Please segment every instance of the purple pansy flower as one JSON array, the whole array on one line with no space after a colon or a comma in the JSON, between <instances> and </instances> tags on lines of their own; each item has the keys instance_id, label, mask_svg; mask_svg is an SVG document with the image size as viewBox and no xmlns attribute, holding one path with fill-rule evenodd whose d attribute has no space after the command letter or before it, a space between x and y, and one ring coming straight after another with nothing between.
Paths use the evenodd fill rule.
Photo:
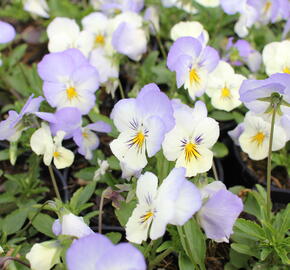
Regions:
<instances>
[{"instance_id":1,"label":"purple pansy flower","mask_svg":"<svg viewBox=\"0 0 290 270\"><path fill-rule=\"evenodd\" d=\"M90 124L84 127L80 128L77 129L74 133L73 139L74 141L78 146L78 151L81 155L85 156L86 159L91 160L93 156L92 151L96 149L99 145L99 140L98 136L92 131L98 132L102 132L107 133L111 132L111 126L108 124L102 121L98 121L98 122Z\"/></svg>"},{"instance_id":2,"label":"purple pansy flower","mask_svg":"<svg viewBox=\"0 0 290 270\"><path fill-rule=\"evenodd\" d=\"M276 92L283 96L283 98L286 102L290 103L290 74L284 73L277 73L272 75L268 78L264 80L244 80L239 90L240 94L240 99L244 104L247 108L256 113L264 113L268 108L270 103L263 101L257 99L262 98L270 97L272 93ZM290 108L282 105L281 108L281 112L289 114L289 110Z\"/></svg>"},{"instance_id":3,"label":"purple pansy flower","mask_svg":"<svg viewBox=\"0 0 290 270\"><path fill-rule=\"evenodd\" d=\"M68 49L68 50L61 52L47 54L38 65L38 72L40 76L44 81L43 86L43 91L46 99L51 106L59 109L65 107L75 107L79 109L82 114L87 114L94 105L95 103L95 93L99 86L99 76L97 70L93 67L79 50L75 49Z\"/></svg>"},{"instance_id":4,"label":"purple pansy flower","mask_svg":"<svg viewBox=\"0 0 290 270\"><path fill-rule=\"evenodd\" d=\"M8 23L1 21L0 22L0 44L3 44L11 42L15 37L16 36L16 32L13 26Z\"/></svg>"},{"instance_id":5,"label":"purple pansy flower","mask_svg":"<svg viewBox=\"0 0 290 270\"><path fill-rule=\"evenodd\" d=\"M205 232L207 237L217 242L229 242L229 238L233 231L233 225L243 209L243 205L242 201L239 197L228 191L223 183L219 181L215 181L201 189L202 197L205 201L203 205L197 214L199 222L201 226Z\"/></svg>"},{"instance_id":6,"label":"purple pansy flower","mask_svg":"<svg viewBox=\"0 0 290 270\"><path fill-rule=\"evenodd\" d=\"M21 135L22 131L26 129L27 128L23 126L21 121L24 115L32 113L36 113L39 109L41 102L45 99L42 97L33 98L33 95L31 95L23 107L19 115L16 111L12 110L11 109L8 113L9 117L5 120L0 122L0 140L7 140L11 142L17 141Z\"/></svg>"},{"instance_id":7,"label":"purple pansy flower","mask_svg":"<svg viewBox=\"0 0 290 270\"><path fill-rule=\"evenodd\" d=\"M196 96L201 96L204 92L206 87L208 74L209 73L214 70L217 65L219 60L219 56L216 50L209 46L203 46L202 42L198 39L191 37L181 37L175 41L170 49L167 60L167 65L170 70L176 72L177 87L179 88L183 85L186 90L187 88L192 99L195 99Z\"/></svg>"},{"instance_id":8,"label":"purple pansy flower","mask_svg":"<svg viewBox=\"0 0 290 270\"><path fill-rule=\"evenodd\" d=\"M225 58L225 60L230 62L231 64L235 66L240 66L244 64L242 63L246 63L252 72L257 72L259 69L262 61L262 57L260 53L257 50L253 49L249 42L245 40L238 40L235 42L233 42L233 37L229 37L228 43L226 49L228 52Z\"/></svg>"},{"instance_id":9,"label":"purple pansy flower","mask_svg":"<svg viewBox=\"0 0 290 270\"><path fill-rule=\"evenodd\" d=\"M81 238L74 241L70 247L67 251L66 256L66 261L68 270L77 270L81 269L92 270L112 270L116 269L121 270L146 270L146 265L145 260L141 252L135 247L128 243L122 243L115 245L106 237L100 234L95 233Z\"/></svg>"},{"instance_id":10,"label":"purple pansy flower","mask_svg":"<svg viewBox=\"0 0 290 270\"><path fill-rule=\"evenodd\" d=\"M151 83L143 87L137 98L123 99L116 104L112 112L111 116L117 129L121 132L118 138L111 142L110 146L114 155L129 168L133 170L139 170L145 167L147 163L146 152L150 158L160 150L162 142L166 133L172 129L174 125L173 109L170 101L166 95L162 93L156 84Z\"/></svg>"},{"instance_id":11,"label":"purple pansy flower","mask_svg":"<svg viewBox=\"0 0 290 270\"><path fill-rule=\"evenodd\" d=\"M75 131L81 127L82 123L82 118L80 110L74 107L65 107L60 109L54 113L50 113L40 112L36 113L37 116L42 119L50 123L50 128L53 135L54 137L58 131L60 130L65 131L65 137L63 138L67 139L72 138Z\"/></svg>"}]
</instances>

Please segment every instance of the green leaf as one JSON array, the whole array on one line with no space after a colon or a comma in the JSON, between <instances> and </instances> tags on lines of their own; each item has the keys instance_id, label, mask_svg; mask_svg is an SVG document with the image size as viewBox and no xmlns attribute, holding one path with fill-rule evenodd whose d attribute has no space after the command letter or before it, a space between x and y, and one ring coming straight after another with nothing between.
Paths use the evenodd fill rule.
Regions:
<instances>
[{"instance_id":1,"label":"green leaf","mask_svg":"<svg viewBox=\"0 0 290 270\"><path fill-rule=\"evenodd\" d=\"M93 194L95 190L96 184L96 182L91 182L91 183L86 186L87 187L82 187L76 191L71 199L70 204L71 209L74 211L79 212L78 210L90 199Z\"/></svg>"},{"instance_id":2,"label":"green leaf","mask_svg":"<svg viewBox=\"0 0 290 270\"><path fill-rule=\"evenodd\" d=\"M19 62L19 61L24 55L26 51L28 46L26 45L28 44L24 44L17 46L13 51L11 55L9 57L9 66L12 67Z\"/></svg>"},{"instance_id":3,"label":"green leaf","mask_svg":"<svg viewBox=\"0 0 290 270\"><path fill-rule=\"evenodd\" d=\"M178 265L180 270L192 270L196 269L192 264L191 260L190 260L186 254L182 253L180 253L178 259Z\"/></svg>"},{"instance_id":4,"label":"green leaf","mask_svg":"<svg viewBox=\"0 0 290 270\"><path fill-rule=\"evenodd\" d=\"M120 208L115 210L115 213L117 217L120 224L124 227L126 224L133 211L136 206L136 201L133 200L128 203L124 202L121 202L120 207Z\"/></svg>"},{"instance_id":5,"label":"green leaf","mask_svg":"<svg viewBox=\"0 0 290 270\"><path fill-rule=\"evenodd\" d=\"M212 152L213 151L215 157L219 158L226 157L224 156L228 155L229 151L226 145L220 142L216 142L212 148Z\"/></svg>"},{"instance_id":6,"label":"green leaf","mask_svg":"<svg viewBox=\"0 0 290 270\"><path fill-rule=\"evenodd\" d=\"M111 169L116 170L120 170L120 163L118 159L114 156L110 156L107 160Z\"/></svg>"},{"instance_id":7,"label":"green leaf","mask_svg":"<svg viewBox=\"0 0 290 270\"><path fill-rule=\"evenodd\" d=\"M7 149L0 151L0 161L8 160L9 158L9 150Z\"/></svg>"},{"instance_id":8,"label":"green leaf","mask_svg":"<svg viewBox=\"0 0 290 270\"><path fill-rule=\"evenodd\" d=\"M258 250L247 245L243 244L233 243L232 245L231 243L231 248L232 248L239 253L245 254L251 256L253 256L259 259L259 254Z\"/></svg>"},{"instance_id":9,"label":"green leaf","mask_svg":"<svg viewBox=\"0 0 290 270\"><path fill-rule=\"evenodd\" d=\"M264 248L263 248L260 254L260 257L263 262L270 254L273 250L272 248L266 247Z\"/></svg>"},{"instance_id":10,"label":"green leaf","mask_svg":"<svg viewBox=\"0 0 290 270\"><path fill-rule=\"evenodd\" d=\"M27 209L17 209L5 217L5 218L2 225L2 230L8 235L14 234L15 232L19 231L25 222L25 221L27 217Z\"/></svg>"},{"instance_id":11,"label":"green leaf","mask_svg":"<svg viewBox=\"0 0 290 270\"><path fill-rule=\"evenodd\" d=\"M219 111L215 110L216 111L212 111L210 115L213 118L219 121L224 121L233 120L234 118L232 114L233 113L223 111Z\"/></svg>"},{"instance_id":12,"label":"green leaf","mask_svg":"<svg viewBox=\"0 0 290 270\"><path fill-rule=\"evenodd\" d=\"M263 240L265 239L265 234L261 226L256 223L249 220L244 220L246 219L238 218L234 226L243 232L258 239Z\"/></svg>"},{"instance_id":13,"label":"green leaf","mask_svg":"<svg viewBox=\"0 0 290 270\"><path fill-rule=\"evenodd\" d=\"M113 243L114 244L120 243L118 242L121 240L122 236L122 234L118 232L109 232L111 233L107 233L106 235Z\"/></svg>"},{"instance_id":14,"label":"green leaf","mask_svg":"<svg viewBox=\"0 0 290 270\"><path fill-rule=\"evenodd\" d=\"M82 169L75 173L74 172L74 177L80 179L87 181L91 181L93 180L96 169L96 167L87 167L83 169Z\"/></svg>"},{"instance_id":15,"label":"green leaf","mask_svg":"<svg viewBox=\"0 0 290 270\"><path fill-rule=\"evenodd\" d=\"M39 231L40 232L52 238L56 237L52 231L52 227L54 220L53 218L46 214L40 213L33 219L32 223L33 227ZM35 215L31 215L29 218L31 221L31 218Z\"/></svg>"},{"instance_id":16,"label":"green leaf","mask_svg":"<svg viewBox=\"0 0 290 270\"><path fill-rule=\"evenodd\" d=\"M199 265L201 269L205 269L205 263L206 247L204 234L202 232L198 224L194 218L192 218L184 225L180 227L180 226L177 227L182 245L187 255L190 259L194 265Z\"/></svg>"}]
</instances>

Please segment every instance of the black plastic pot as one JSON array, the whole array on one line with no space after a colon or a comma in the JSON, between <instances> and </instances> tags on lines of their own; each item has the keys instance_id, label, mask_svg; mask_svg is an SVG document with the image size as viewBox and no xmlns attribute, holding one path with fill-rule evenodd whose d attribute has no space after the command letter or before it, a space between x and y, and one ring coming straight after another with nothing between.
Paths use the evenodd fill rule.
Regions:
<instances>
[{"instance_id":1,"label":"black plastic pot","mask_svg":"<svg viewBox=\"0 0 290 270\"><path fill-rule=\"evenodd\" d=\"M259 181L257 175L251 170L247 167L246 163L242 160L241 155L240 156L241 151L240 147L237 146L232 143L232 145L233 157L236 159L238 166L236 167L240 169L236 173L240 175L241 181L239 184L249 188L253 188L255 185L259 183ZM283 189L276 187L272 185L271 188L271 198L274 203L278 203L287 204L290 202L290 190L288 189ZM262 186L266 187L266 178L263 184L262 182Z\"/></svg>"}]
</instances>

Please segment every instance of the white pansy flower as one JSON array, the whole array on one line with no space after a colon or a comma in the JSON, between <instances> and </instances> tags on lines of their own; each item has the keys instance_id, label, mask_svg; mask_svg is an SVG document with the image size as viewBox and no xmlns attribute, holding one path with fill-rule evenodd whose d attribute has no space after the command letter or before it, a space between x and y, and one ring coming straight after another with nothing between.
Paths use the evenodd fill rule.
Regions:
<instances>
[{"instance_id":1,"label":"white pansy flower","mask_svg":"<svg viewBox=\"0 0 290 270\"><path fill-rule=\"evenodd\" d=\"M285 40L281 42L273 42L266 45L262 53L263 62L265 66L267 75L271 75L275 73L286 73L290 74L290 40Z\"/></svg>"},{"instance_id":2,"label":"white pansy flower","mask_svg":"<svg viewBox=\"0 0 290 270\"><path fill-rule=\"evenodd\" d=\"M47 33L49 41L48 44L48 48L50 52L60 52L70 48L76 48L80 50L87 57L89 53L93 48L95 36L91 33L87 31L81 31L79 26L74 19L67 18L61 17L57 17L51 21L47 28Z\"/></svg>"},{"instance_id":3,"label":"white pansy flower","mask_svg":"<svg viewBox=\"0 0 290 270\"><path fill-rule=\"evenodd\" d=\"M137 187L136 194L138 199L138 203L126 225L126 238L131 242L137 243L139 244L146 240L148 236L153 240L154 240L164 235L167 224L177 225L181 226L190 219L195 212L198 211L201 206L201 196L199 190L190 182L185 179L185 168L174 168L162 183L158 189L158 179L152 172L146 172L145 174L141 175L137 182Z\"/></svg>"},{"instance_id":4,"label":"white pansy flower","mask_svg":"<svg viewBox=\"0 0 290 270\"><path fill-rule=\"evenodd\" d=\"M221 110L230 111L237 107L241 105L241 101L239 99L239 89L242 81L246 79L243 75L235 74L233 67L229 64L224 61L220 61L217 67L213 72L209 74L208 84L206 89L206 93L211 97L211 102L214 107Z\"/></svg>"},{"instance_id":5,"label":"white pansy flower","mask_svg":"<svg viewBox=\"0 0 290 270\"><path fill-rule=\"evenodd\" d=\"M219 136L219 128L218 124L214 119L207 117L207 111L205 105L201 101L197 101L194 109L182 107L175 109L174 116L176 121L176 125L170 132L166 134L162 145L164 154L167 160L176 161L175 167L182 167L186 168L186 176L189 177L208 171L212 167L213 154L210 149L216 142Z\"/></svg>"},{"instance_id":6,"label":"white pansy flower","mask_svg":"<svg viewBox=\"0 0 290 270\"><path fill-rule=\"evenodd\" d=\"M181 37L190 36L196 38L200 38L198 37L203 36L204 44L205 44L208 42L209 38L208 32L205 30L202 24L196 21L183 21L185 22L180 22L174 25L171 30L170 35L171 39L175 41L177 39Z\"/></svg>"},{"instance_id":7,"label":"white pansy flower","mask_svg":"<svg viewBox=\"0 0 290 270\"><path fill-rule=\"evenodd\" d=\"M258 115L254 115L253 113L247 113L245 118L243 127L244 129L239 138L239 143L243 151L248 154L251 159L256 160L262 160L268 156L269 144L271 123L262 117ZM272 151L276 151L282 149L285 145L287 138L285 130L279 125L275 125L274 130L273 140Z\"/></svg>"},{"instance_id":8,"label":"white pansy flower","mask_svg":"<svg viewBox=\"0 0 290 270\"><path fill-rule=\"evenodd\" d=\"M48 13L49 12L49 8L47 4L46 0L24 0L23 3L24 10L34 15L40 16L41 17L48 18L50 17Z\"/></svg>"},{"instance_id":9,"label":"white pansy flower","mask_svg":"<svg viewBox=\"0 0 290 270\"><path fill-rule=\"evenodd\" d=\"M111 55L115 52L112 46L111 41L112 37L108 30L111 22L111 20L101 12L93 12L82 19L82 22L83 30L92 34L93 35L93 39L89 39L93 43L88 47L96 48L100 48L104 50L106 54L107 55Z\"/></svg>"},{"instance_id":10,"label":"white pansy flower","mask_svg":"<svg viewBox=\"0 0 290 270\"><path fill-rule=\"evenodd\" d=\"M67 213L69 214L64 214L61 218L54 221L52 228L54 234L57 235L68 235L80 238L88 235L94 233L90 228L84 221L82 217L77 216L71 213Z\"/></svg>"},{"instance_id":11,"label":"white pansy flower","mask_svg":"<svg viewBox=\"0 0 290 270\"><path fill-rule=\"evenodd\" d=\"M65 131L58 131L56 137L52 138L50 129L48 125L42 122L42 126L32 134L30 141L31 149L38 155L44 155L43 160L45 165L49 166L53 160L54 164L57 169L62 169L71 166L74 160L74 156L73 152L63 147L62 146L62 141L65 135Z\"/></svg>"},{"instance_id":12,"label":"white pansy flower","mask_svg":"<svg viewBox=\"0 0 290 270\"><path fill-rule=\"evenodd\" d=\"M29 253L26 254L26 258L29 260L30 264L32 270L47 270L51 269L54 265L60 262L60 256L62 249L58 242L59 241L51 240L53 241L48 241L40 243L34 244Z\"/></svg>"}]
</instances>

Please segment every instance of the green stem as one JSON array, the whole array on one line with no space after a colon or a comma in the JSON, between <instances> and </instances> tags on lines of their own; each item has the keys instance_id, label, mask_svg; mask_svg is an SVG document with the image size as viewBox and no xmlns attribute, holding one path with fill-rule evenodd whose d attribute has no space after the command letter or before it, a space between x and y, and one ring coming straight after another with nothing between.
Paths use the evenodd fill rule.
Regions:
<instances>
[{"instance_id":1,"label":"green stem","mask_svg":"<svg viewBox=\"0 0 290 270\"><path fill-rule=\"evenodd\" d=\"M149 263L149 266L148 270L153 270L154 268L154 266L158 265L161 261L174 251L175 250L171 247L169 248L155 258L153 261Z\"/></svg>"},{"instance_id":2,"label":"green stem","mask_svg":"<svg viewBox=\"0 0 290 270\"><path fill-rule=\"evenodd\" d=\"M98 225L98 231L101 235L102 231L102 220L103 208L105 196L106 190L107 189L103 190L102 195L101 193L100 203L99 210Z\"/></svg>"},{"instance_id":3,"label":"green stem","mask_svg":"<svg viewBox=\"0 0 290 270\"><path fill-rule=\"evenodd\" d=\"M54 189L56 196L60 201L62 201L61 198L58 188L55 177L53 170L51 165L48 166L48 167L50 175Z\"/></svg>"},{"instance_id":4,"label":"green stem","mask_svg":"<svg viewBox=\"0 0 290 270\"><path fill-rule=\"evenodd\" d=\"M212 169L215 180L218 181L219 179L217 171L214 160L214 158L212 164Z\"/></svg>"},{"instance_id":5,"label":"green stem","mask_svg":"<svg viewBox=\"0 0 290 270\"><path fill-rule=\"evenodd\" d=\"M123 99L125 99L124 89L123 88L120 80L119 78L118 83L119 87L122 100Z\"/></svg>"},{"instance_id":6,"label":"green stem","mask_svg":"<svg viewBox=\"0 0 290 270\"><path fill-rule=\"evenodd\" d=\"M272 151L273 137L274 131L275 117L277 108L276 107L274 103L272 114L271 127L270 131L269 146L268 154L267 167L267 208L268 216L270 219L271 209L271 161Z\"/></svg>"}]
</instances>

